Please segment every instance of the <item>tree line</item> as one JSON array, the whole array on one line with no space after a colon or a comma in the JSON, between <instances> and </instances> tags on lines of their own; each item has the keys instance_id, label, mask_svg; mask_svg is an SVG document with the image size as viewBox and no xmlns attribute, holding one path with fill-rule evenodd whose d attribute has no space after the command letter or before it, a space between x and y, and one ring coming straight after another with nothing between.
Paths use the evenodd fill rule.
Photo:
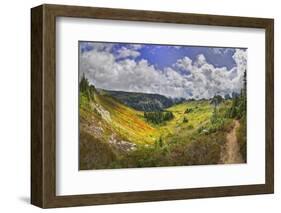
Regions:
<instances>
[{"instance_id":1,"label":"tree line","mask_svg":"<svg viewBox=\"0 0 281 213\"><path fill-rule=\"evenodd\" d=\"M166 121L172 120L174 117L173 113L169 111L157 111L155 112L144 112L144 118L148 121L155 124L160 124Z\"/></svg>"},{"instance_id":2,"label":"tree line","mask_svg":"<svg viewBox=\"0 0 281 213\"><path fill-rule=\"evenodd\" d=\"M227 115L230 118L242 119L246 119L246 105L247 101L246 96L246 71L244 72L243 81L243 87L240 92L240 94L234 97L233 98L232 105L230 109L228 110Z\"/></svg>"},{"instance_id":3,"label":"tree line","mask_svg":"<svg viewBox=\"0 0 281 213\"><path fill-rule=\"evenodd\" d=\"M83 72L83 74L79 84L79 89L80 93L84 94L87 98L89 102L90 101L94 99L94 94L96 91L95 87L89 83L88 79L85 76Z\"/></svg>"}]
</instances>

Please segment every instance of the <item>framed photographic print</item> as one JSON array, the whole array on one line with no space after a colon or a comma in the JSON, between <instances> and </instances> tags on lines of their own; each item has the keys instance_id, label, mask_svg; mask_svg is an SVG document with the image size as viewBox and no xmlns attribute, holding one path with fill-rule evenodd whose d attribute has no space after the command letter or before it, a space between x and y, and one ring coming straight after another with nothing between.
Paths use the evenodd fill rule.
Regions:
<instances>
[{"instance_id":1,"label":"framed photographic print","mask_svg":"<svg viewBox=\"0 0 281 213\"><path fill-rule=\"evenodd\" d=\"M32 122L31 141L31 203L42 208L169 200L274 193L274 24L272 19L191 14L57 5L42 5L31 9L31 97Z\"/></svg>"}]
</instances>

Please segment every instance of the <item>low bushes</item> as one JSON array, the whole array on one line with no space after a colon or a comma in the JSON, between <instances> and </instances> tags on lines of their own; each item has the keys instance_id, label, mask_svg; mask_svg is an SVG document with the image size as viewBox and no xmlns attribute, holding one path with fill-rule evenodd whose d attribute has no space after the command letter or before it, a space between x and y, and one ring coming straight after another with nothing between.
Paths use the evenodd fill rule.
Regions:
<instances>
[{"instance_id":1,"label":"low bushes","mask_svg":"<svg viewBox=\"0 0 281 213\"><path fill-rule=\"evenodd\" d=\"M172 112L168 111L158 111L156 112L144 112L144 118L149 122L155 124L160 124L166 122L164 121L168 121L174 118L174 116Z\"/></svg>"},{"instance_id":2,"label":"low bushes","mask_svg":"<svg viewBox=\"0 0 281 213\"><path fill-rule=\"evenodd\" d=\"M236 134L240 149L240 152L245 162L246 162L247 156L247 150L246 139L247 141L246 135L247 137L246 128L246 118L244 117L243 116L240 120L240 127L237 129Z\"/></svg>"},{"instance_id":3,"label":"low bushes","mask_svg":"<svg viewBox=\"0 0 281 213\"><path fill-rule=\"evenodd\" d=\"M94 169L100 169L107 168L117 159L116 155L108 143L103 142L100 140L94 137L90 134L84 131L80 130L79 153L79 169L81 170Z\"/></svg>"}]
</instances>

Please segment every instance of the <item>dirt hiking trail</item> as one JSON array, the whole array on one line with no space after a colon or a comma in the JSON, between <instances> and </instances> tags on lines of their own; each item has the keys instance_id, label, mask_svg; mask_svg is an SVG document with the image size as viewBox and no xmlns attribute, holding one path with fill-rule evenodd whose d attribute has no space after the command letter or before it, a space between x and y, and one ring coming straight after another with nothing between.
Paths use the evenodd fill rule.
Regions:
<instances>
[{"instance_id":1,"label":"dirt hiking trail","mask_svg":"<svg viewBox=\"0 0 281 213\"><path fill-rule=\"evenodd\" d=\"M240 126L240 124L238 120L235 120L233 129L228 133L226 137L227 141L221 155L221 159L222 163L227 164L243 163L244 162L241 154L239 150L240 150L236 135L236 131Z\"/></svg>"}]
</instances>

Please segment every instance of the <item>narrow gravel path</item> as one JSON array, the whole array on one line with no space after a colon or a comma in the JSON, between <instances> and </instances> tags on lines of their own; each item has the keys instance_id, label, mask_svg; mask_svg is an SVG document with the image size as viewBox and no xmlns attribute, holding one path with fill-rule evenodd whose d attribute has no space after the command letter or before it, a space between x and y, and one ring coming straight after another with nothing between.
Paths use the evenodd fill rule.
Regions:
<instances>
[{"instance_id":1,"label":"narrow gravel path","mask_svg":"<svg viewBox=\"0 0 281 213\"><path fill-rule=\"evenodd\" d=\"M232 130L226 135L227 141L224 149L222 152L221 159L222 163L227 164L243 163L243 159L241 154L239 150L240 150L236 135L236 131L240 126L240 125L239 121L235 120L234 122L234 126Z\"/></svg>"}]
</instances>

